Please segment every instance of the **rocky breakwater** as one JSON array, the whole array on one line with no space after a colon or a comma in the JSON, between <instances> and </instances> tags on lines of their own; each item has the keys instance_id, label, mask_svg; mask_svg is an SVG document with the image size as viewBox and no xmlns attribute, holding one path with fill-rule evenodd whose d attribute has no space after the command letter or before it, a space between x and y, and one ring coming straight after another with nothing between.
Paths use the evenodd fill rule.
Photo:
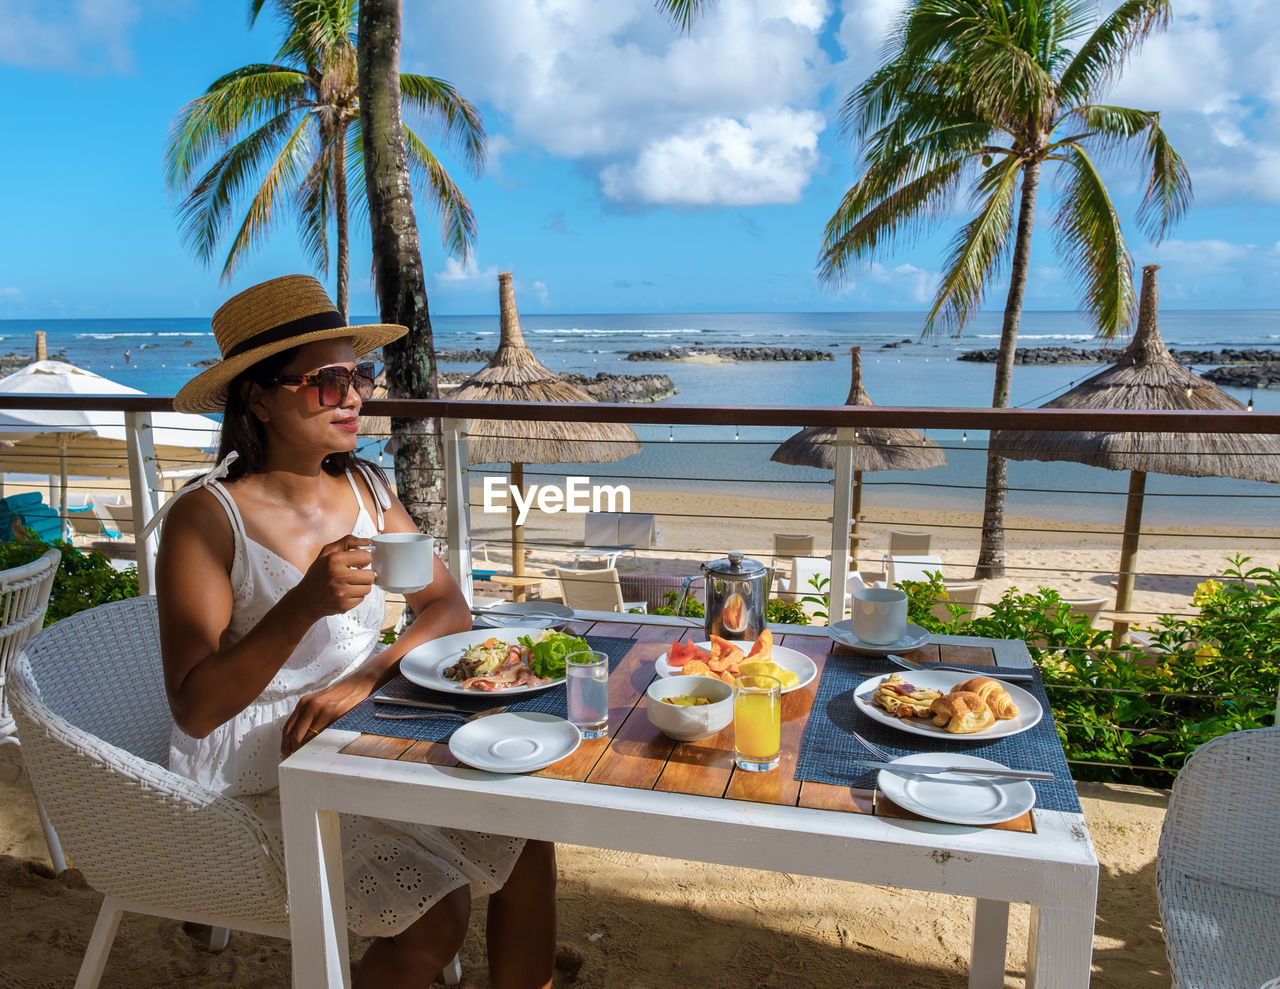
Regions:
<instances>
[{"instance_id":1,"label":"rocky breakwater","mask_svg":"<svg viewBox=\"0 0 1280 989\"><path fill-rule=\"evenodd\" d=\"M580 388L597 401L605 403L636 403L657 402L676 395L677 390L669 376L660 374L646 375L618 375L601 372L594 376L566 373L559 375L563 380ZM439 384L442 395L446 395L472 375L467 371L446 371L439 374Z\"/></svg>"},{"instance_id":2,"label":"rocky breakwater","mask_svg":"<svg viewBox=\"0 0 1280 989\"><path fill-rule=\"evenodd\" d=\"M1232 386L1262 389L1273 388L1280 388L1280 360L1253 365L1234 365L1217 367L1205 373L1203 377L1221 386Z\"/></svg>"},{"instance_id":3,"label":"rocky breakwater","mask_svg":"<svg viewBox=\"0 0 1280 989\"><path fill-rule=\"evenodd\" d=\"M1173 357L1185 366L1193 368L1217 365L1202 375L1218 385L1258 388L1280 387L1280 351L1260 349L1241 349L1225 348L1218 350L1199 350L1177 349L1170 351ZM1056 346L1035 348L1019 348L1015 354L1015 364L1111 363L1119 359L1125 351L1118 348L1081 348ZM999 350L993 349L965 351L958 359L972 362L995 363Z\"/></svg>"},{"instance_id":4,"label":"rocky breakwater","mask_svg":"<svg viewBox=\"0 0 1280 989\"><path fill-rule=\"evenodd\" d=\"M823 350L777 347L731 347L675 347L658 350L651 350L629 353L625 359L629 361L677 361L682 360L717 359L727 362L754 361L785 361L789 362L820 361L830 361L834 359L830 352Z\"/></svg>"}]
</instances>

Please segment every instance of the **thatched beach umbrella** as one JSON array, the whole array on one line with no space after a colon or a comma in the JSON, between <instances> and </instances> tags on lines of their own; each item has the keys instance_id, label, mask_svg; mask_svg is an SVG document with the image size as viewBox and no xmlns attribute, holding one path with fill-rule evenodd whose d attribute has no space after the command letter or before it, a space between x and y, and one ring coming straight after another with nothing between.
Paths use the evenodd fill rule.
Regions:
<instances>
[{"instance_id":1,"label":"thatched beach umbrella","mask_svg":"<svg viewBox=\"0 0 1280 989\"><path fill-rule=\"evenodd\" d=\"M861 427L856 431L853 449L853 536L857 538L862 499L862 474L867 471L912 470L928 469L945 465L946 457L939 445L917 430L898 427ZM782 443L771 456L771 460L785 464L834 470L836 461L835 427L806 427ZM860 346L851 347L851 384L845 406L870 406L874 404L862 384Z\"/></svg>"},{"instance_id":2,"label":"thatched beach umbrella","mask_svg":"<svg viewBox=\"0 0 1280 989\"><path fill-rule=\"evenodd\" d=\"M523 491L523 464L586 463L612 462L640 452L641 446L634 431L626 424L471 419L468 428L468 457L470 464L511 463L511 485ZM451 397L458 400L525 401L560 403L582 403L595 401L589 394L566 382L539 362L523 339L510 272L499 274L500 314L500 343L490 363L466 380ZM524 573L523 526L516 524L517 512L513 503L510 508L514 576Z\"/></svg>"},{"instance_id":3,"label":"thatched beach umbrella","mask_svg":"<svg viewBox=\"0 0 1280 989\"><path fill-rule=\"evenodd\" d=\"M1265 434L1112 432L1060 432L1021 430L993 432L990 445L1007 458L1019 460L1068 460L1113 470L1131 471L1116 601L1117 611L1127 611L1131 602L1147 472L1189 476L1219 476L1273 482L1280 481L1280 437ZM1157 265L1144 266L1138 326L1131 344L1117 362L1047 403L1041 408L1197 411L1245 411L1245 407L1214 384L1186 369L1168 352L1158 328Z\"/></svg>"}]
</instances>

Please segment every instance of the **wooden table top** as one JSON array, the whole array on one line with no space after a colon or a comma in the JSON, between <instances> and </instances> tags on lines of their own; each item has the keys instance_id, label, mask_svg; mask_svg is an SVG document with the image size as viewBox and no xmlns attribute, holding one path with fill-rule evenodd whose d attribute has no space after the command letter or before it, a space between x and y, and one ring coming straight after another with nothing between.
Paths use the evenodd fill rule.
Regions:
<instances>
[{"instance_id":1,"label":"wooden table top","mask_svg":"<svg viewBox=\"0 0 1280 989\"><path fill-rule=\"evenodd\" d=\"M609 736L583 741L571 755L532 776L918 820L922 818L902 808L877 791L793 779L800 746L828 653L854 654L819 634L775 634L775 643L802 652L815 662L819 673L807 686L783 695L781 764L777 770L765 773L747 772L735 768L731 726L706 739L681 743L665 735L650 723L644 709L649 702L644 692L655 677L654 662L685 629L660 625L641 625L619 621L576 621L564 630L573 634L624 637L636 641L609 679ZM344 754L450 766L458 765L446 744L363 734L343 748ZM946 662L997 667L996 651L988 640L944 638L905 654L923 662ZM993 827L1005 830L1034 832L1031 812Z\"/></svg>"}]
</instances>

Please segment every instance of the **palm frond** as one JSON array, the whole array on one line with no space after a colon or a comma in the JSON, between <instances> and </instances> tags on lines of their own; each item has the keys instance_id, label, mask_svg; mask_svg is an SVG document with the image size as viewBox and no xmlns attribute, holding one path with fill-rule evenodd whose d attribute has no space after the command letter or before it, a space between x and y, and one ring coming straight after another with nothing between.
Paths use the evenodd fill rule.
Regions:
<instances>
[{"instance_id":1,"label":"palm frond","mask_svg":"<svg viewBox=\"0 0 1280 989\"><path fill-rule=\"evenodd\" d=\"M449 83L434 77L402 73L400 82L403 104L413 108L438 124L449 146L462 154L465 166L470 174L478 178L483 172L487 151L487 137L480 112Z\"/></svg>"},{"instance_id":2,"label":"palm frond","mask_svg":"<svg viewBox=\"0 0 1280 989\"><path fill-rule=\"evenodd\" d=\"M300 184L294 197L298 220L300 237L309 260L316 271L327 274L329 261L328 240L328 230L331 213L335 204L333 180L334 145L326 141L319 155L314 159L308 172Z\"/></svg>"},{"instance_id":3,"label":"palm frond","mask_svg":"<svg viewBox=\"0 0 1280 989\"><path fill-rule=\"evenodd\" d=\"M694 22L702 9L711 5L716 0L655 0L655 6L682 32L686 33L690 31Z\"/></svg>"},{"instance_id":4,"label":"palm frond","mask_svg":"<svg viewBox=\"0 0 1280 989\"><path fill-rule=\"evenodd\" d=\"M311 151L306 135L305 120L292 132L267 171L262 183L252 198L244 218L229 247L220 277L222 281L228 280L253 247L266 237L274 218L276 200L287 190L296 187L299 175L304 169L307 157Z\"/></svg>"},{"instance_id":5,"label":"palm frond","mask_svg":"<svg viewBox=\"0 0 1280 989\"><path fill-rule=\"evenodd\" d=\"M440 217L442 241L449 254L465 262L474 248L477 230L474 216L469 202L425 143L410 128L404 127L406 149L411 160L416 157L421 163L426 179L425 187L433 206Z\"/></svg>"},{"instance_id":6,"label":"palm frond","mask_svg":"<svg viewBox=\"0 0 1280 989\"><path fill-rule=\"evenodd\" d=\"M1159 123L1159 116L1150 128L1147 146L1151 164L1149 182L1138 212L1139 225L1157 242L1161 241L1171 225L1184 214L1190 202L1192 194L1190 174L1185 162L1172 147Z\"/></svg>"},{"instance_id":7,"label":"palm frond","mask_svg":"<svg viewBox=\"0 0 1280 989\"><path fill-rule=\"evenodd\" d=\"M1129 56L1134 53L1148 36L1167 27L1171 14L1171 0L1126 0L1117 9L1107 16L1080 48L1061 74L1058 86L1059 99L1062 105L1092 102L1095 96L1111 83L1123 68Z\"/></svg>"},{"instance_id":8,"label":"palm frond","mask_svg":"<svg viewBox=\"0 0 1280 989\"><path fill-rule=\"evenodd\" d=\"M181 237L198 259L207 264L212 259L218 241L230 220L230 215L238 196L252 178L263 162L276 153L277 146L283 141L285 145L301 139L309 122L305 116L294 125L291 111L278 115L226 150L191 189L179 207ZM292 126L293 134L285 138Z\"/></svg>"},{"instance_id":9,"label":"palm frond","mask_svg":"<svg viewBox=\"0 0 1280 989\"><path fill-rule=\"evenodd\" d=\"M205 94L183 107L175 118L166 144L165 161L166 183L171 190L182 192L192 176L213 152L263 120L274 119L303 103L307 94L305 77L289 67L263 64L244 67L226 75L209 87Z\"/></svg>"},{"instance_id":10,"label":"palm frond","mask_svg":"<svg viewBox=\"0 0 1280 989\"><path fill-rule=\"evenodd\" d=\"M958 332L981 303L987 281L1000 266L1009 249L1010 236L1014 223L1014 202L1018 179L1025 163L1017 157L1008 157L987 169L979 179L975 192L986 197L979 212L956 236L941 283L924 325L925 334L933 333L939 321L951 331Z\"/></svg>"},{"instance_id":11,"label":"palm frond","mask_svg":"<svg viewBox=\"0 0 1280 989\"><path fill-rule=\"evenodd\" d=\"M879 190L885 183L872 169L846 194L840 206L825 226L823 247L818 266L819 279L828 284L838 283L857 260L870 258L883 243L892 243L933 208L945 207L958 183L968 162L963 158L955 158L889 191L882 197L868 195L869 190Z\"/></svg>"},{"instance_id":12,"label":"palm frond","mask_svg":"<svg viewBox=\"0 0 1280 989\"><path fill-rule=\"evenodd\" d=\"M1132 262L1126 247L1119 218L1102 179L1089 156L1078 146L1066 150L1059 207L1054 223L1058 252L1067 262L1070 271L1081 284L1084 310L1093 318L1101 336L1111 338L1123 333L1132 318L1134 299L1132 280Z\"/></svg>"}]
</instances>

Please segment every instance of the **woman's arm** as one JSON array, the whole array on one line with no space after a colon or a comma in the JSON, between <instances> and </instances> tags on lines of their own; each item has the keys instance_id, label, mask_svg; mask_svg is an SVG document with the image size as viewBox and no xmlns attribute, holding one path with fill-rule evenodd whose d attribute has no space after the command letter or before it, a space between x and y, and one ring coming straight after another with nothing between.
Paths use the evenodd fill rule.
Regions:
<instances>
[{"instance_id":1,"label":"woman's arm","mask_svg":"<svg viewBox=\"0 0 1280 989\"><path fill-rule=\"evenodd\" d=\"M349 536L325 545L298 585L285 594L260 622L234 645L225 642L234 599L229 576L235 541L228 518L213 494L202 490L184 494L166 518L156 564L161 643L166 690L176 724L192 737L202 737L243 710L259 696L314 623L327 615L342 613L356 606L368 592L374 576L365 567L372 560L365 540Z\"/></svg>"},{"instance_id":2,"label":"woman's arm","mask_svg":"<svg viewBox=\"0 0 1280 989\"><path fill-rule=\"evenodd\" d=\"M472 628L469 605L440 556L435 557L432 582L423 590L406 595L406 601L416 617L391 646L374 653L354 671L326 689L304 697L286 723L282 733L282 754L287 755L363 700L396 675L401 657L417 645L447 635ZM392 495L392 505L384 514L384 532L415 532L419 531L399 501Z\"/></svg>"}]
</instances>

